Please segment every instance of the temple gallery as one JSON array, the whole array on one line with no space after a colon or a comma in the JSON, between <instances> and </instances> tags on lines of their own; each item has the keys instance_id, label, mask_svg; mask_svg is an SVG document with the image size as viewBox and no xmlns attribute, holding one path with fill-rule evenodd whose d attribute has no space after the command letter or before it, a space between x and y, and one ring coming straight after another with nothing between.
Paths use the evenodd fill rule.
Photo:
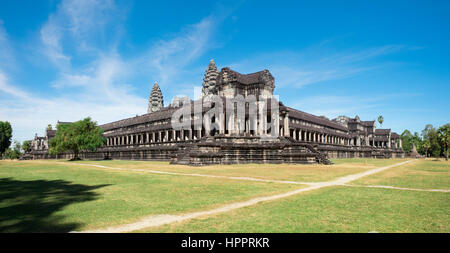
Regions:
<instances>
[{"instance_id":1,"label":"temple gallery","mask_svg":"<svg viewBox=\"0 0 450 253\"><path fill-rule=\"evenodd\" d=\"M340 116L334 119L313 115L284 105L274 93L275 79L268 70L247 74L241 74L227 67L218 71L215 62L211 59L204 75L200 97L194 101L186 97L175 97L169 105L165 106L162 92L158 84L154 84L149 97L147 114L124 119L101 125L107 144L93 152L82 152L81 157L87 159L161 160L179 164L197 165L247 163L330 163L329 158L350 158L354 157L381 158L404 157L400 136L389 129L377 129L375 120L365 121L357 117ZM47 130L44 137L35 136L31 143L31 150L26 153L28 159L70 158L73 154L69 153L54 155L49 154L49 140L55 136L55 130ZM68 122L58 122L58 124L71 124Z\"/></svg>"}]
</instances>

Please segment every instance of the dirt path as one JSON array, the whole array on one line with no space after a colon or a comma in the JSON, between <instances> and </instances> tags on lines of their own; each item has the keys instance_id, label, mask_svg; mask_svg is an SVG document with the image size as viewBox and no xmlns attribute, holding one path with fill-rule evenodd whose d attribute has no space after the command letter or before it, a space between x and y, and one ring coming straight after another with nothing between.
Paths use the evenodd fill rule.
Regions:
<instances>
[{"instance_id":1,"label":"dirt path","mask_svg":"<svg viewBox=\"0 0 450 253\"><path fill-rule=\"evenodd\" d=\"M415 160L409 160L407 161L362 172L342 177L335 180L325 182L315 183L305 188L300 189L270 196L253 198L247 201L239 202L225 205L219 208L205 211L194 212L180 215L158 215L148 216L135 223L120 225L102 229L80 231L83 233L114 233L129 232L146 228L159 226L176 222L179 222L207 215L211 215L226 212L237 209L254 205L264 201L270 201L288 197L304 192L318 189L326 187L344 185L350 182L366 176L374 174L393 167L400 166Z\"/></svg>"},{"instance_id":2,"label":"dirt path","mask_svg":"<svg viewBox=\"0 0 450 253\"><path fill-rule=\"evenodd\" d=\"M442 189L427 189L409 188L399 187L380 185L357 185L347 184L343 184L343 186L356 187L376 188L394 189L399 190L401 190L417 191L434 192L450 192L450 190Z\"/></svg>"}]
</instances>

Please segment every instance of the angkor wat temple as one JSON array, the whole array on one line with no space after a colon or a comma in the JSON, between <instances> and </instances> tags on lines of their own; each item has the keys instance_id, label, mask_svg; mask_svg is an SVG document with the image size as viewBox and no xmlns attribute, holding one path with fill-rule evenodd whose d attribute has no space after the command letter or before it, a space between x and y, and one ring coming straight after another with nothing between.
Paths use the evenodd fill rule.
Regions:
<instances>
[{"instance_id":1,"label":"angkor wat temple","mask_svg":"<svg viewBox=\"0 0 450 253\"><path fill-rule=\"evenodd\" d=\"M91 159L161 160L179 164L199 165L216 164L255 163L330 163L328 158L349 158L354 157L381 158L404 157L400 136L389 129L376 129L375 121L362 121L357 115L353 118L341 116L331 120L323 116L317 116L286 106L273 95L275 84L274 78L268 70L247 74L241 74L226 67L219 72L212 59L204 75L201 98L193 101L186 97L182 98L175 97L170 105L164 107L163 94L156 82L150 94L147 114L117 121L101 125L106 139L106 145L95 152L83 152L80 157ZM32 142L32 150L27 154L34 159L57 157L48 154L48 141L55 133L47 131L47 137L36 137ZM58 158L71 158L71 153L59 155Z\"/></svg>"}]
</instances>

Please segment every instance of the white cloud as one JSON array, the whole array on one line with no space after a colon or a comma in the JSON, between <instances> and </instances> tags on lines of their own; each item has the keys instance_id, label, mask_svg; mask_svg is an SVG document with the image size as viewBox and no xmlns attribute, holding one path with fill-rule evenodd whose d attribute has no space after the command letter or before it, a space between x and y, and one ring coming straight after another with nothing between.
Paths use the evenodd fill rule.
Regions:
<instances>
[{"instance_id":1,"label":"white cloud","mask_svg":"<svg viewBox=\"0 0 450 253\"><path fill-rule=\"evenodd\" d=\"M115 5L112 0L105 1L93 0L64 0L58 6L56 12L51 14L46 22L42 27L40 31L40 39L44 48L43 52L58 68L70 68L71 57L65 51L65 47L73 46L77 51L87 52L92 51L96 52L99 51L92 42L98 40L103 34L108 25L114 21L120 21L122 18ZM121 30L117 26L115 31Z\"/></svg>"},{"instance_id":2,"label":"white cloud","mask_svg":"<svg viewBox=\"0 0 450 253\"><path fill-rule=\"evenodd\" d=\"M319 44L302 50L296 51L279 52L262 54L236 63L230 64L231 67L249 72L253 72L263 69L269 68L276 80L276 87L300 88L309 85L326 81L343 79L357 75L364 72L383 67L383 63L372 63L379 57L386 55L395 53L408 48L402 45L388 45L365 49L348 49L335 52L324 47L327 43L319 43Z\"/></svg>"},{"instance_id":3,"label":"white cloud","mask_svg":"<svg viewBox=\"0 0 450 253\"><path fill-rule=\"evenodd\" d=\"M373 118L383 112L386 112L391 110L388 105L394 100L416 97L422 95L417 93L400 93L398 94L388 94L367 96L363 97L357 96L340 96L325 94L318 96L301 97L296 99L297 102L291 103L287 101L286 105L316 115L322 115L330 118L334 118L341 115L351 116L352 117L356 115L367 117L372 117L364 120L373 120ZM400 107L396 109L402 110Z\"/></svg>"},{"instance_id":4,"label":"white cloud","mask_svg":"<svg viewBox=\"0 0 450 253\"><path fill-rule=\"evenodd\" d=\"M161 40L155 43L147 52L144 57L137 60L139 62L143 62L148 68L157 78L160 83L168 83L183 71L186 66L201 56L206 52L214 47L214 31L220 19L212 16L208 16L200 21L201 22L186 27L178 34L174 37L168 40Z\"/></svg>"},{"instance_id":5,"label":"white cloud","mask_svg":"<svg viewBox=\"0 0 450 253\"><path fill-rule=\"evenodd\" d=\"M6 75L0 70L0 91L11 96L13 96L17 98L26 99L30 98L29 97L29 95L25 92L9 84L9 81ZM0 94L1 96L1 92Z\"/></svg>"},{"instance_id":6,"label":"white cloud","mask_svg":"<svg viewBox=\"0 0 450 253\"><path fill-rule=\"evenodd\" d=\"M75 121L85 117L90 116L101 124L136 115L136 113L143 114L146 108L146 99L131 95L121 88L114 94L109 94L109 96L118 96L115 98L103 98L108 94L98 93L94 86L92 92L88 94L72 95L53 97L41 97L33 95L8 82L4 74L0 74L0 91L7 93L5 94L0 94L2 98L0 101L0 119L10 121L13 127L13 132L14 138L22 141L33 137L33 133L43 134L44 128L50 123L55 124L57 120L66 121Z\"/></svg>"},{"instance_id":7,"label":"white cloud","mask_svg":"<svg viewBox=\"0 0 450 253\"><path fill-rule=\"evenodd\" d=\"M15 64L15 62L13 54L13 47L12 49L11 44L9 41L8 35L4 27L3 26L3 22L0 18L0 69L12 69Z\"/></svg>"},{"instance_id":8,"label":"white cloud","mask_svg":"<svg viewBox=\"0 0 450 253\"><path fill-rule=\"evenodd\" d=\"M111 22L116 22L116 16L112 15L117 10L113 1L62 1L41 28L39 33L45 57L57 67L57 78L45 88L54 90L39 95L30 93L11 81L5 72L0 71L0 119L7 119L13 124L14 138L21 141L32 138L36 132L41 136L48 123L54 124L58 121L74 121L89 116L101 124L146 113L148 90L143 94L135 91L128 81L139 75L157 77L158 81L167 83L185 71L187 66L213 47L214 31L220 19L212 16L204 18L198 23L184 27L179 33L167 40L159 40L146 50L146 55L123 59L116 49L118 38L106 31ZM104 46L96 40L103 32L115 37ZM73 64L81 56L84 64ZM171 100L166 97L166 103ZM75 48L69 47L75 44ZM184 90L178 89L178 93ZM86 51L89 56L85 57Z\"/></svg>"}]
</instances>

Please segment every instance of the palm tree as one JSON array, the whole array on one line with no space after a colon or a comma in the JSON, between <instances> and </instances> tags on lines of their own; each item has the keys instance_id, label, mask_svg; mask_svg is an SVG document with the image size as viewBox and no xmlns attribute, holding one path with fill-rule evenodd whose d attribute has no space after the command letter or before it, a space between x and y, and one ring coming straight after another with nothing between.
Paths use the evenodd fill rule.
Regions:
<instances>
[{"instance_id":1,"label":"palm tree","mask_svg":"<svg viewBox=\"0 0 450 253\"><path fill-rule=\"evenodd\" d=\"M425 157L428 157L428 151L429 151L431 147L431 143L430 143L429 139L425 139L427 140L424 140L423 145L422 145L425 150Z\"/></svg>"},{"instance_id":2,"label":"palm tree","mask_svg":"<svg viewBox=\"0 0 450 253\"><path fill-rule=\"evenodd\" d=\"M444 149L446 160L448 160L448 152L450 144L450 124L445 124L447 125L441 126L438 130L438 137L439 142Z\"/></svg>"},{"instance_id":3,"label":"palm tree","mask_svg":"<svg viewBox=\"0 0 450 253\"><path fill-rule=\"evenodd\" d=\"M378 123L379 121L380 127L381 127L384 120L383 116L381 114L378 118Z\"/></svg>"}]
</instances>

